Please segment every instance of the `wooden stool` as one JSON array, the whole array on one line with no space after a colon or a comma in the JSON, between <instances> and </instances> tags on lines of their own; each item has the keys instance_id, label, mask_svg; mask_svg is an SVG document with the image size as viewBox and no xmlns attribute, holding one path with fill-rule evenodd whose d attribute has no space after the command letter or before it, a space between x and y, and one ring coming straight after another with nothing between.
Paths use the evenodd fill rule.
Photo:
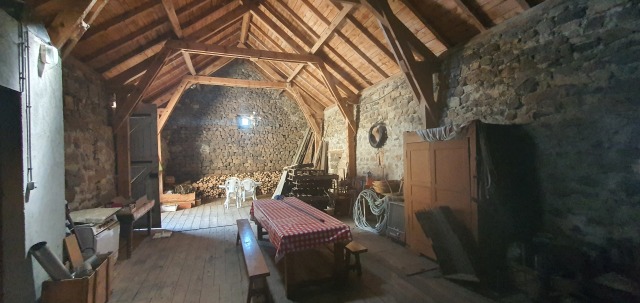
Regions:
<instances>
[{"instance_id":1,"label":"wooden stool","mask_svg":"<svg viewBox=\"0 0 640 303\"><path fill-rule=\"evenodd\" d=\"M362 245L354 241L353 241L345 246L345 265L347 270L356 270L358 275L361 276L362 274L360 258L360 253L368 252L368 249ZM355 254L355 263L351 265L351 254Z\"/></svg>"}]
</instances>

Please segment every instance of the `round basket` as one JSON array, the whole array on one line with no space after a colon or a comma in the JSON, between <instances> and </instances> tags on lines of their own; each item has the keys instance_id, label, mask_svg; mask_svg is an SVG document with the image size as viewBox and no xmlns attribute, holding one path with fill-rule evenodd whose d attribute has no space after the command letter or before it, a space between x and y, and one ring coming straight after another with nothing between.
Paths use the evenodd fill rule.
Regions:
<instances>
[{"instance_id":1,"label":"round basket","mask_svg":"<svg viewBox=\"0 0 640 303\"><path fill-rule=\"evenodd\" d=\"M400 187L400 181L398 180L383 180L381 181L373 181L373 182L372 186L374 191L380 194L396 193L399 191Z\"/></svg>"}]
</instances>

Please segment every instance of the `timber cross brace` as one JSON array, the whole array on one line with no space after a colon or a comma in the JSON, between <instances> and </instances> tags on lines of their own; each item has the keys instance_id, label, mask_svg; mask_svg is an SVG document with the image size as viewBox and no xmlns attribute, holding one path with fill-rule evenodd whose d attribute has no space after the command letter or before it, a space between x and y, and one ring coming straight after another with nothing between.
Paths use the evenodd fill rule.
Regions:
<instances>
[{"instance_id":1,"label":"timber cross brace","mask_svg":"<svg viewBox=\"0 0 640 303\"><path fill-rule=\"evenodd\" d=\"M330 0L336 4L355 5L362 5L368 9L376 17L395 58L399 66L407 80L416 98L425 111L419 111L422 116L423 124L426 128L431 128L439 126L441 111L434 97L434 92L432 74L438 70L440 65L440 60L396 17L386 0Z\"/></svg>"}]
</instances>

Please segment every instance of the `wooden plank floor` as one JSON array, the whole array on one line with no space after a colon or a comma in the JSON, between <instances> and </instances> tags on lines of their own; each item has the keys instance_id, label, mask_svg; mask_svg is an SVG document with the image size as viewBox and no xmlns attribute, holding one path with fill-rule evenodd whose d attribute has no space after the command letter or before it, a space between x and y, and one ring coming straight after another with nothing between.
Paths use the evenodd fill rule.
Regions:
<instances>
[{"instance_id":1,"label":"wooden plank floor","mask_svg":"<svg viewBox=\"0 0 640 303\"><path fill-rule=\"evenodd\" d=\"M248 284L240 246L235 245L236 230L235 219L249 217L250 202L246 202L242 208L223 209L223 199L189 209L162 214L163 229L175 231L169 238L157 239L142 236L130 259L118 261L116 265L113 293L110 302L245 302ZM349 219L355 240L368 247L370 251L362 255L363 275L359 279L354 272L350 273L347 286L339 287L327 283L304 288L294 302L494 302L441 277L436 264L425 258L417 256L401 246L384 237L355 228ZM275 302L292 302L285 297L283 283L283 262L274 264L275 248L267 241L259 241L271 272L267 280ZM296 256L296 263L301 259L317 267L330 268L321 258L331 258L328 250L323 248ZM312 268L305 271L316 274Z\"/></svg>"}]
</instances>

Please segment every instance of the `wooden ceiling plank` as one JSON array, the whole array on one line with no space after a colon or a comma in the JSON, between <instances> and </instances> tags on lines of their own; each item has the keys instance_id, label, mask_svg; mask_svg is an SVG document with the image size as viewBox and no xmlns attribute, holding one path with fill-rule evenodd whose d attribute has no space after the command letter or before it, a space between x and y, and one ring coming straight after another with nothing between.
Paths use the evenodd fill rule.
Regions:
<instances>
[{"instance_id":1,"label":"wooden ceiling plank","mask_svg":"<svg viewBox=\"0 0 640 303\"><path fill-rule=\"evenodd\" d=\"M385 79L389 77L389 74L387 73L377 64L368 56L360 49L362 48L354 44L350 39L340 31L336 31L338 37L345 43L350 46L353 51L362 59ZM301 0L302 3L311 11L323 22L326 24L330 24L329 20L323 16L321 12L307 0Z\"/></svg>"},{"instance_id":2,"label":"wooden ceiling plank","mask_svg":"<svg viewBox=\"0 0 640 303\"><path fill-rule=\"evenodd\" d=\"M432 22L428 22L416 8L409 0L400 0L413 14L435 37L441 43L448 49L453 45L452 41L448 39L442 35L443 31L444 30L436 28Z\"/></svg>"},{"instance_id":3,"label":"wooden ceiling plank","mask_svg":"<svg viewBox=\"0 0 640 303\"><path fill-rule=\"evenodd\" d=\"M44 0L40 1L30 1L31 3L27 2L32 8L32 14L34 17L41 18L48 16L46 15L51 15L51 12L59 12L65 10L69 6L70 0Z\"/></svg>"},{"instance_id":4,"label":"wooden ceiling plank","mask_svg":"<svg viewBox=\"0 0 640 303\"><path fill-rule=\"evenodd\" d=\"M87 61L91 60L90 66L94 66L99 59L104 56L109 56L126 46L136 41L140 37L142 37L149 33L157 30L167 24L162 19L158 19L136 30L130 34L122 37L115 41L111 42L88 55L83 59ZM186 6L178 10L177 15L180 16L188 13L199 6L200 2L196 2L192 5ZM169 34L165 33L154 39L154 44L159 42L157 40L166 40L170 38ZM130 57L133 52L126 54ZM150 43L146 43L148 46ZM139 51L135 53L140 53Z\"/></svg>"},{"instance_id":5,"label":"wooden ceiling plank","mask_svg":"<svg viewBox=\"0 0 640 303\"><path fill-rule=\"evenodd\" d=\"M526 10L530 8L531 7L527 1L525 0L514 0L522 10Z\"/></svg>"},{"instance_id":6,"label":"wooden ceiling plank","mask_svg":"<svg viewBox=\"0 0 640 303\"><path fill-rule=\"evenodd\" d=\"M127 66L131 65L131 62L138 60L143 60L150 57L149 53L155 54L163 47L170 35L164 35L159 37L158 37L141 46L136 48L130 52L114 60L109 64L100 66L94 61L92 65L91 62L87 62L92 66L98 65L97 67L95 67L98 72L104 74L109 74L119 67L123 65Z\"/></svg>"},{"instance_id":7,"label":"wooden ceiling plank","mask_svg":"<svg viewBox=\"0 0 640 303\"><path fill-rule=\"evenodd\" d=\"M249 30L251 18L252 15L249 13L245 13L243 17L241 32L240 39L239 43L245 43L247 39L247 35Z\"/></svg>"},{"instance_id":8,"label":"wooden ceiling plank","mask_svg":"<svg viewBox=\"0 0 640 303\"><path fill-rule=\"evenodd\" d=\"M186 39L201 42L207 39L212 35L214 35L227 29L228 26L239 19L244 13L248 12L248 7L244 6L239 6L234 9L220 18L199 30L188 35ZM107 73L111 70L138 56L145 56L145 53L150 49L154 47L159 43L164 43L168 37L162 37L155 39L153 44L147 43L146 46L141 49L137 49L123 56L115 62L99 71L103 73Z\"/></svg>"},{"instance_id":9,"label":"wooden ceiling plank","mask_svg":"<svg viewBox=\"0 0 640 303\"><path fill-rule=\"evenodd\" d=\"M325 48L329 51L330 51L340 60L351 70L352 70L361 81L369 85L373 84L371 80L369 79L357 68L348 60L342 56L342 54L329 45L326 45ZM365 87L355 86L353 87L358 91L359 91ZM358 84L360 83L355 82Z\"/></svg>"},{"instance_id":10,"label":"wooden ceiling plank","mask_svg":"<svg viewBox=\"0 0 640 303\"><path fill-rule=\"evenodd\" d=\"M66 9L57 14L50 26L48 26L47 30L51 39L52 44L59 49L66 43L77 29L77 26L82 23L84 19L96 3L98 0L79 0L68 6L67 5Z\"/></svg>"},{"instance_id":11,"label":"wooden ceiling plank","mask_svg":"<svg viewBox=\"0 0 640 303\"><path fill-rule=\"evenodd\" d=\"M321 73L326 83L325 83L331 93L333 98L335 99L335 103L338 107L349 126L354 132L357 131L357 126L355 122L353 110L353 106L346 103L339 93L336 85L336 81L331 73L327 69L324 63L319 63L315 65Z\"/></svg>"},{"instance_id":12,"label":"wooden ceiling plank","mask_svg":"<svg viewBox=\"0 0 640 303\"><path fill-rule=\"evenodd\" d=\"M122 36L115 41L108 43L82 58L82 60L88 61L91 66L97 65L97 64L101 58L111 56L120 51L125 47L133 43L139 38L144 36L148 33L157 30L163 26L165 26L165 22L162 20L156 20L136 30L128 35ZM156 40L160 39L165 40L171 36L166 32L155 39Z\"/></svg>"},{"instance_id":13,"label":"wooden ceiling plank","mask_svg":"<svg viewBox=\"0 0 640 303\"><path fill-rule=\"evenodd\" d=\"M330 36L343 22L346 15L350 12L354 5L346 5L331 22L325 30L321 34L316 42L311 48L310 53L315 54L324 44ZM288 77L287 81L290 82L294 79L304 66L300 65L295 69L293 74ZM352 67L350 67L354 70L358 70ZM346 63L349 61L342 60Z\"/></svg>"},{"instance_id":14,"label":"wooden ceiling plank","mask_svg":"<svg viewBox=\"0 0 640 303\"><path fill-rule=\"evenodd\" d=\"M155 79L165 63L170 51L168 48L163 48L160 52L156 54L153 62L143 77L136 86L132 93L130 94L122 105L117 107L113 126L113 130L115 134L128 118L137 104L141 101L143 95Z\"/></svg>"},{"instance_id":15,"label":"wooden ceiling plank","mask_svg":"<svg viewBox=\"0 0 640 303\"><path fill-rule=\"evenodd\" d=\"M253 7L251 10L252 14L265 24L270 30L274 32L290 47L296 52L300 54L304 54L308 52L301 46L279 26L270 18L263 12L256 7Z\"/></svg>"},{"instance_id":16,"label":"wooden ceiling plank","mask_svg":"<svg viewBox=\"0 0 640 303\"><path fill-rule=\"evenodd\" d=\"M311 53L317 52L324 44L327 40L334 32L338 27L342 25L345 20L345 17L349 14L353 7L353 5L345 5L341 11L334 18L328 26L322 33L319 38L311 49Z\"/></svg>"},{"instance_id":17,"label":"wooden ceiling plank","mask_svg":"<svg viewBox=\"0 0 640 303\"><path fill-rule=\"evenodd\" d=\"M319 39L319 36L314 29L295 12L290 6L285 3L278 1L275 2L281 5L280 6L296 21L296 24L300 24L305 31L315 39ZM318 17L317 13L315 17Z\"/></svg>"},{"instance_id":18,"label":"wooden ceiling plank","mask_svg":"<svg viewBox=\"0 0 640 303\"><path fill-rule=\"evenodd\" d=\"M314 55L289 53L261 50L249 49L227 46L210 45L201 43L174 40L170 40L165 45L165 47L176 50L185 51L190 53L214 56L221 56L239 58L254 60L262 60L277 61L299 63L316 63L321 62L320 58Z\"/></svg>"},{"instance_id":19,"label":"wooden ceiling plank","mask_svg":"<svg viewBox=\"0 0 640 303\"><path fill-rule=\"evenodd\" d=\"M367 38L371 42L392 62L395 62L394 57L391 51L379 40L361 23L353 16L347 16L347 20Z\"/></svg>"},{"instance_id":20,"label":"wooden ceiling plank","mask_svg":"<svg viewBox=\"0 0 640 303\"><path fill-rule=\"evenodd\" d=\"M313 43L312 41L313 37L311 37L304 32L300 30L299 24L293 24L273 6L269 2L265 1L260 3L264 10L270 15L274 17L270 19L276 19L285 28L292 33L291 37L296 39L301 42L300 46L304 49L309 49ZM301 53L306 53L305 51Z\"/></svg>"},{"instance_id":21,"label":"wooden ceiling plank","mask_svg":"<svg viewBox=\"0 0 640 303\"><path fill-rule=\"evenodd\" d=\"M172 28L174 32L179 39L181 39L184 37L180 23L172 0L162 0L162 4L165 11L170 22Z\"/></svg>"},{"instance_id":22,"label":"wooden ceiling plank","mask_svg":"<svg viewBox=\"0 0 640 303\"><path fill-rule=\"evenodd\" d=\"M383 18L379 22L385 36L394 51L396 59L408 81L416 98L427 111L421 113L426 128L438 127L439 123L440 113L436 105L433 94L433 83L430 76L439 66L426 62L420 65L415 60L409 40L406 28L399 19L395 16L386 0L361 0L363 4L377 16Z\"/></svg>"},{"instance_id":23,"label":"wooden ceiling plank","mask_svg":"<svg viewBox=\"0 0 640 303\"><path fill-rule=\"evenodd\" d=\"M454 3L461 9L464 14L470 18L474 26L481 32L482 32L488 29L487 28L481 21L478 15L471 11L469 7L461 0L453 0Z\"/></svg>"},{"instance_id":24,"label":"wooden ceiling plank","mask_svg":"<svg viewBox=\"0 0 640 303\"><path fill-rule=\"evenodd\" d=\"M167 122L180 98L184 92L187 87L191 85L188 79L183 78L180 83L175 89L170 99L161 116L157 123L158 127L157 128L157 133L160 134Z\"/></svg>"},{"instance_id":25,"label":"wooden ceiling plank","mask_svg":"<svg viewBox=\"0 0 640 303\"><path fill-rule=\"evenodd\" d=\"M194 40L200 42L211 37L212 36L217 34L225 28L233 23L237 21L241 18L249 11L250 5L242 5L236 7L225 14L218 18L213 22L208 25L204 26L199 29L195 31L186 38L188 40ZM229 6L234 5L234 2L231 2L224 7L219 10L225 9Z\"/></svg>"},{"instance_id":26,"label":"wooden ceiling plank","mask_svg":"<svg viewBox=\"0 0 640 303\"><path fill-rule=\"evenodd\" d=\"M138 6L114 18L108 20L90 28L87 32L84 37L85 40L88 40L112 27L113 27L130 19L135 18L148 12L149 11L157 9L161 4L154 1L146 1Z\"/></svg>"},{"instance_id":27,"label":"wooden ceiling plank","mask_svg":"<svg viewBox=\"0 0 640 303\"><path fill-rule=\"evenodd\" d=\"M282 28L278 26L271 20L261 11L256 8L252 9L252 11L263 23L282 38L290 46L297 52L301 54L307 53L306 52L303 47L297 44L291 37L286 34ZM279 20L282 25L287 28L297 28L284 20ZM357 88L357 85L353 83L352 79L345 78L340 75L343 79L351 85ZM276 16L268 7L263 5L263 6L271 15ZM352 93L348 88L344 87L346 92ZM330 59L326 58L321 59L326 62ZM301 41L302 41L301 37L297 36L295 37ZM292 31L292 34L296 35L296 33ZM338 83L343 85L340 81ZM321 80L319 83L323 83Z\"/></svg>"}]
</instances>

